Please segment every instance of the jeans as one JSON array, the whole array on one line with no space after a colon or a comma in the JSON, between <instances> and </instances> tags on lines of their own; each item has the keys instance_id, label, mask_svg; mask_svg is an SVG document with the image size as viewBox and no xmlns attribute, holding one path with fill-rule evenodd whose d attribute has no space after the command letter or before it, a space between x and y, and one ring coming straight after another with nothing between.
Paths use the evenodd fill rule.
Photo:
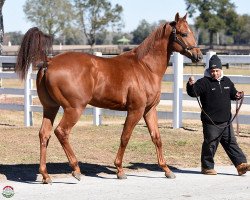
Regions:
<instances>
[{"instance_id":1,"label":"jeans","mask_svg":"<svg viewBox=\"0 0 250 200\"><path fill-rule=\"evenodd\" d=\"M202 122L203 126L203 132L204 140L202 145L201 160L202 168L209 169L213 169L214 167L214 156L216 152L218 146L220 142L222 146L235 167L242 163L246 163L247 162L246 157L239 146L236 140L233 129L232 124L229 126L225 128L219 128L212 124L208 124L204 122ZM220 126L225 127L227 124L227 122L217 125Z\"/></svg>"}]
</instances>

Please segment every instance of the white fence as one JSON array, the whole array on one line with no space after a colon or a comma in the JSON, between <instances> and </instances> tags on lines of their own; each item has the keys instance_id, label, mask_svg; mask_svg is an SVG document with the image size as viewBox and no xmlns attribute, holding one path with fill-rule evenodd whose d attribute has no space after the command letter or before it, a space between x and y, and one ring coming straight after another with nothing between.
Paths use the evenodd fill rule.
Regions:
<instances>
[{"instance_id":1,"label":"white fence","mask_svg":"<svg viewBox=\"0 0 250 200\"><path fill-rule=\"evenodd\" d=\"M178 128L182 127L182 119L200 119L200 112L183 112L182 108L183 108L182 104L186 101L196 101L196 99L188 96L187 94L183 93L183 79L186 83L190 75L190 74L183 75L183 67L184 63L190 63L190 60L183 56L178 53L174 53L170 60L173 64L174 74L167 74L163 77L163 81L173 82L173 93L161 93L161 100L172 100L172 112L158 111L158 117L161 119L173 119L173 128ZM24 111L24 122L25 126L31 126L33 123L32 112L42 112L42 106L32 105L32 98L37 95L36 89L32 89L32 79L36 79L36 74L32 73L31 69L30 67L25 84L24 89L10 88L0 88L0 94L15 95L24 95L24 105L10 104L5 104L0 102L0 110L11 110ZM109 110L96 108L87 108L84 112L85 115L93 115L93 122L96 126L101 124L101 115L126 116L126 112ZM237 55L233 56L223 55L219 55L220 58L223 64L227 63L234 64L234 63L241 64L250 64L250 56L246 55ZM234 83L250 84L250 76L229 76ZM13 72L0 72L0 79L18 79L18 76ZM3 63L16 63L16 57L12 56L0 56L0 65ZM238 119L240 124L250 124L249 115L240 115ZM207 63L209 59L216 52L208 52L204 58L205 63ZM250 96L245 96L244 104L250 105ZM194 75L196 79L200 78L204 75ZM59 112L63 112L61 108L60 108Z\"/></svg>"}]
</instances>

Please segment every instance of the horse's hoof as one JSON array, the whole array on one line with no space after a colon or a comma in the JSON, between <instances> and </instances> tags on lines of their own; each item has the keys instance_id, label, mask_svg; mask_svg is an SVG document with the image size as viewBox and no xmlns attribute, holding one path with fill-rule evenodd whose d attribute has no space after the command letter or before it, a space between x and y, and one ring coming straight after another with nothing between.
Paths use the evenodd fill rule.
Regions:
<instances>
[{"instance_id":1,"label":"horse's hoof","mask_svg":"<svg viewBox=\"0 0 250 200\"><path fill-rule=\"evenodd\" d=\"M49 178L44 179L43 177L42 182L44 184L52 184L52 180Z\"/></svg>"},{"instance_id":2,"label":"horse's hoof","mask_svg":"<svg viewBox=\"0 0 250 200\"><path fill-rule=\"evenodd\" d=\"M72 174L72 176L78 180L79 182L81 179L81 173L73 171Z\"/></svg>"},{"instance_id":3,"label":"horse's hoof","mask_svg":"<svg viewBox=\"0 0 250 200\"><path fill-rule=\"evenodd\" d=\"M127 178L126 174L122 173L122 174L117 173L117 178L121 180L122 179L127 179Z\"/></svg>"},{"instance_id":4,"label":"horse's hoof","mask_svg":"<svg viewBox=\"0 0 250 200\"><path fill-rule=\"evenodd\" d=\"M175 174L171 171L170 172L166 173L168 172L165 172L165 176L170 179L175 179L176 178Z\"/></svg>"}]
</instances>

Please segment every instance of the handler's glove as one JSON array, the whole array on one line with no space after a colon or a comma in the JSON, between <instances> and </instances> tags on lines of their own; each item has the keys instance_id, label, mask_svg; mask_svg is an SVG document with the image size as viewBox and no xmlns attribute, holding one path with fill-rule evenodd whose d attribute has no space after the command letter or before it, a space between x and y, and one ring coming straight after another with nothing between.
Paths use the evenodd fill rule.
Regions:
<instances>
[{"instance_id":1,"label":"handler's glove","mask_svg":"<svg viewBox=\"0 0 250 200\"><path fill-rule=\"evenodd\" d=\"M244 95L244 92L242 90L241 92L237 92L235 96L236 98L236 100L240 100Z\"/></svg>"}]
</instances>

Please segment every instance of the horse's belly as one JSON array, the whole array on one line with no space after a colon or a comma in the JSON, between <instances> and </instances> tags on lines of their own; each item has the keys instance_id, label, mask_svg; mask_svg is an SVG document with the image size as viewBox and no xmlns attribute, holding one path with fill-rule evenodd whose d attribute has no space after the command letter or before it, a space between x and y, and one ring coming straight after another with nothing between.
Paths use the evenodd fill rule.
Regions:
<instances>
[{"instance_id":1,"label":"horse's belly","mask_svg":"<svg viewBox=\"0 0 250 200\"><path fill-rule=\"evenodd\" d=\"M101 108L105 108L113 110L125 111L126 109L126 102L121 100L108 98L100 98L102 99L93 98L89 103L90 105Z\"/></svg>"}]
</instances>

